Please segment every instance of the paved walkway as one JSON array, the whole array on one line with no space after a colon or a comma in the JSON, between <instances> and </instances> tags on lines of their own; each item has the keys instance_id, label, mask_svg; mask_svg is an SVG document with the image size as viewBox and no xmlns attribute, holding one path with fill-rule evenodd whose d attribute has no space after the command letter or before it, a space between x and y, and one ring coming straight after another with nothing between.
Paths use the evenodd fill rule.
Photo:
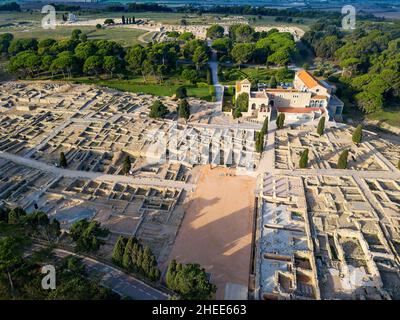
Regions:
<instances>
[{"instance_id":1,"label":"paved walkway","mask_svg":"<svg viewBox=\"0 0 400 320\"><path fill-rule=\"evenodd\" d=\"M180 181L158 179L156 178L141 178L129 176L105 174L96 172L90 172L74 170L64 169L49 165L36 160L0 151L0 158L6 159L15 163L57 175L70 178L79 178L118 183L126 183L136 185L164 187L184 189L191 191L194 189L195 185Z\"/></svg>"}]
</instances>

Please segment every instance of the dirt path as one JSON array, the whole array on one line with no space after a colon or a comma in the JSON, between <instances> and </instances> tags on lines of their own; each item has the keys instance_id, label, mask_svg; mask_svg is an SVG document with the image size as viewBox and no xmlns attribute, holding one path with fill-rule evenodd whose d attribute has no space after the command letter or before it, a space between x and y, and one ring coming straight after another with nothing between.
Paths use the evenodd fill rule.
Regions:
<instances>
[{"instance_id":1,"label":"dirt path","mask_svg":"<svg viewBox=\"0 0 400 320\"><path fill-rule=\"evenodd\" d=\"M226 176L226 174L235 174L235 170L220 168L211 169L205 165L201 170L197 188L187 206L185 216L168 260L174 259L183 263L198 263L211 274L211 280L218 288L216 299L223 299L227 282L247 287L248 283L251 248L251 237L254 199L255 179L248 176Z\"/></svg>"}]
</instances>

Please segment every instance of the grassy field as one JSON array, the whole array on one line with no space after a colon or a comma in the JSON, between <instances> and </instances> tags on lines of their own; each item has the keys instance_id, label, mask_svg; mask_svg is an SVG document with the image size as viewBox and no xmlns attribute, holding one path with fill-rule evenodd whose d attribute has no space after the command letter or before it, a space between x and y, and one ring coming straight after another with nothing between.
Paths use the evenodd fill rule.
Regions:
<instances>
[{"instance_id":1,"label":"grassy field","mask_svg":"<svg viewBox=\"0 0 400 320\"><path fill-rule=\"evenodd\" d=\"M3 32L11 32L15 38L25 38L32 37L41 40L41 39L52 38L58 40L70 37L72 30L79 28L81 30L88 35L88 39L93 40L99 39L112 40L119 42L124 46L131 46L141 42L138 37L148 32L143 30L116 28L109 27L101 29L96 29L95 27L85 26L73 27L75 26L66 26L58 27L54 30L48 30L35 26L28 26L30 27L18 28L2 28L0 33Z\"/></svg>"},{"instance_id":2,"label":"grassy field","mask_svg":"<svg viewBox=\"0 0 400 320\"><path fill-rule=\"evenodd\" d=\"M396 110L390 110L378 112L371 114L366 116L367 119L372 120L376 120L380 122L384 122L392 126L400 127L400 108Z\"/></svg>"},{"instance_id":3,"label":"grassy field","mask_svg":"<svg viewBox=\"0 0 400 320\"><path fill-rule=\"evenodd\" d=\"M209 86L207 84L189 85L182 83L175 83L167 82L160 84L150 82L146 83L140 82L139 79L127 80L102 80L86 78L78 78L74 79L69 79L76 83L81 83L94 84L128 92L141 93L150 94L158 96L171 96L175 94L176 90L179 86L183 85L187 88L188 96L197 98L208 101L211 101L212 97L211 96Z\"/></svg>"}]
</instances>

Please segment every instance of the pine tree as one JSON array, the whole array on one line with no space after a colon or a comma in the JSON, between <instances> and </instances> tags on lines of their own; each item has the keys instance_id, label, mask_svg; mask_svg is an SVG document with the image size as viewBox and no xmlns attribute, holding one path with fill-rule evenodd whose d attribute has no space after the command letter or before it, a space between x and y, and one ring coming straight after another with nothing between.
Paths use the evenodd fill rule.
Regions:
<instances>
[{"instance_id":1,"label":"pine tree","mask_svg":"<svg viewBox=\"0 0 400 320\"><path fill-rule=\"evenodd\" d=\"M323 115L319 121L317 129L317 133L321 136L323 135L325 126L325 118Z\"/></svg>"},{"instance_id":2,"label":"pine tree","mask_svg":"<svg viewBox=\"0 0 400 320\"><path fill-rule=\"evenodd\" d=\"M127 174L128 174L131 168L131 161L129 156L127 155L124 159L123 163L122 172L122 173L126 175Z\"/></svg>"},{"instance_id":3,"label":"pine tree","mask_svg":"<svg viewBox=\"0 0 400 320\"><path fill-rule=\"evenodd\" d=\"M345 149L341 154L339 157L337 166L338 166L339 169L345 169L347 168L348 160L348 156L349 150L347 149Z\"/></svg>"},{"instance_id":4,"label":"pine tree","mask_svg":"<svg viewBox=\"0 0 400 320\"><path fill-rule=\"evenodd\" d=\"M126 240L123 236L119 236L119 237L115 245L114 246L112 254L112 261L117 265L122 265L122 261L126 244Z\"/></svg>"},{"instance_id":5,"label":"pine tree","mask_svg":"<svg viewBox=\"0 0 400 320\"><path fill-rule=\"evenodd\" d=\"M309 150L307 149L306 149L302 152L299 162L299 167L302 168L306 168L308 164L308 154Z\"/></svg>"},{"instance_id":6,"label":"pine tree","mask_svg":"<svg viewBox=\"0 0 400 320\"><path fill-rule=\"evenodd\" d=\"M61 152L60 154L59 165L60 167L65 168L67 167L67 162L64 152Z\"/></svg>"},{"instance_id":7,"label":"pine tree","mask_svg":"<svg viewBox=\"0 0 400 320\"><path fill-rule=\"evenodd\" d=\"M354 132L352 137L352 141L357 144L361 143L362 141L362 126L360 123L356 128Z\"/></svg>"},{"instance_id":8,"label":"pine tree","mask_svg":"<svg viewBox=\"0 0 400 320\"><path fill-rule=\"evenodd\" d=\"M268 130L269 119L270 118L266 117L263 123L263 125L261 131L263 135L267 134Z\"/></svg>"},{"instance_id":9,"label":"pine tree","mask_svg":"<svg viewBox=\"0 0 400 320\"><path fill-rule=\"evenodd\" d=\"M122 16L122 24L125 24L126 23L125 18L126 17Z\"/></svg>"}]
</instances>

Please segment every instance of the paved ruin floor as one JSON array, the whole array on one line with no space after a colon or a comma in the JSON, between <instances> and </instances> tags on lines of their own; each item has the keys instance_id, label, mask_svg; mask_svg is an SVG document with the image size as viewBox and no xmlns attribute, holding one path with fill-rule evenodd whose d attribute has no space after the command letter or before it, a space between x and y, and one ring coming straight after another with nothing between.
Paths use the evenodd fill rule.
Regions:
<instances>
[{"instance_id":1,"label":"paved ruin floor","mask_svg":"<svg viewBox=\"0 0 400 320\"><path fill-rule=\"evenodd\" d=\"M251 239L254 199L255 179L248 176L226 176L226 174L235 175L235 170L223 168L212 169L208 166L204 166L201 171L196 190L189 200L183 221L169 259L175 259L179 262L186 263L199 263L211 276L211 281L217 285L217 299L223 299L226 283L233 283L247 286L248 282L251 248Z\"/></svg>"}]
</instances>

